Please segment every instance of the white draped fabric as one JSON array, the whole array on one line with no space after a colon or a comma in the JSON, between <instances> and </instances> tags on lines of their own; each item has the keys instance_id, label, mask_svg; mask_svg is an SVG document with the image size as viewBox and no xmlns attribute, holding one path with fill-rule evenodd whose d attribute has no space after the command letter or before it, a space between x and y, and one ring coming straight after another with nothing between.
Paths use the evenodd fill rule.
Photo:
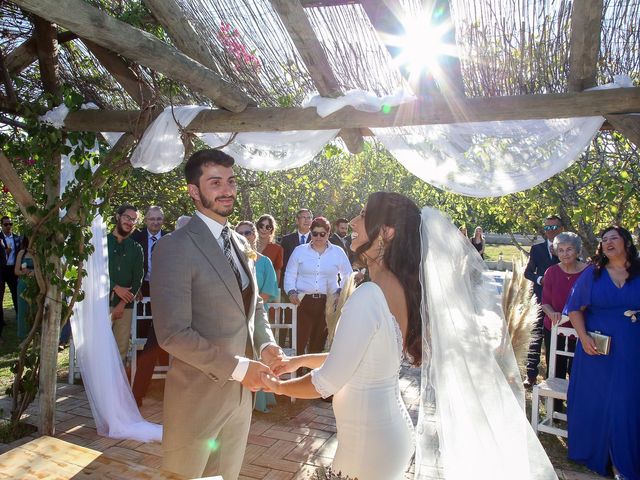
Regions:
<instances>
[{"instance_id":1,"label":"white draped fabric","mask_svg":"<svg viewBox=\"0 0 640 480\"><path fill-rule=\"evenodd\" d=\"M145 442L160 441L162 437L162 426L144 420L139 411L129 385L112 331L109 313L109 286L107 240L105 233L105 226L101 216L97 216L92 223L92 242L95 248L87 263L87 277L83 280L84 300L77 305L71 318L73 337L78 363L98 434L112 438L131 439Z\"/></svg>"},{"instance_id":2,"label":"white draped fabric","mask_svg":"<svg viewBox=\"0 0 640 480\"><path fill-rule=\"evenodd\" d=\"M102 218L99 214L92 222L92 243L95 249L86 263L87 276L83 279L82 288L85 293L85 298L74 305L74 312L70 319L77 361L92 412L98 434L112 438L131 439L145 442L162 440L162 426L144 420L139 411L129 385L112 331L109 312L109 294L110 290L106 228ZM60 178L61 193L73 179L76 168L65 154L62 159ZM117 135L109 138L113 145L118 140Z\"/></svg>"},{"instance_id":3,"label":"white draped fabric","mask_svg":"<svg viewBox=\"0 0 640 480\"><path fill-rule=\"evenodd\" d=\"M423 317L423 359L415 470L417 479L444 478L448 480L493 479L551 480L557 478L552 465L527 420L523 387L496 291L485 279L486 265L468 241L442 212L424 207L421 218L421 235L422 253L421 270L422 300L428 314Z\"/></svg>"},{"instance_id":4,"label":"white draped fabric","mask_svg":"<svg viewBox=\"0 0 640 480\"><path fill-rule=\"evenodd\" d=\"M464 195L479 197L499 196L531 188L570 166L577 158L598 131L604 121L602 116L560 119L482 122L406 127L372 128L373 132L395 158L410 172L423 180L440 188ZM238 133L232 140L230 134L208 133L199 135L204 142L213 148L226 145L223 150L232 155L240 166L254 170L273 171L299 167L309 162L338 134L339 130L302 131L280 131ZM184 149L176 121L185 128L205 106L178 106L167 108L148 128L132 156L132 165L158 173L169 171L180 164L184 157ZM348 105L362 111L375 112L387 107L393 107L416 100L414 96L404 91L380 99L368 92L353 90L335 100L316 96L305 102L305 107L315 107L319 116L327 116ZM614 83L595 88L621 88L633 86L628 77L616 77Z\"/></svg>"}]
</instances>

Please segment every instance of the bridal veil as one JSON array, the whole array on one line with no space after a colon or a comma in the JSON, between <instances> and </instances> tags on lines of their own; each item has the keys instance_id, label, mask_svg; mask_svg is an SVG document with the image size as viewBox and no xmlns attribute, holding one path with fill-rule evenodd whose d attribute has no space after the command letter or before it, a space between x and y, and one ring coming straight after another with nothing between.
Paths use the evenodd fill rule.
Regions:
<instances>
[{"instance_id":1,"label":"bridal veil","mask_svg":"<svg viewBox=\"0 0 640 480\"><path fill-rule=\"evenodd\" d=\"M471 244L441 212L427 207L421 212L421 269L422 301L427 313L423 313L423 362L421 380L421 396L417 435L415 478L420 479L443 477L448 480L487 479L557 479L555 471L526 418L523 388L496 290L485 279L488 269Z\"/></svg>"}]
</instances>

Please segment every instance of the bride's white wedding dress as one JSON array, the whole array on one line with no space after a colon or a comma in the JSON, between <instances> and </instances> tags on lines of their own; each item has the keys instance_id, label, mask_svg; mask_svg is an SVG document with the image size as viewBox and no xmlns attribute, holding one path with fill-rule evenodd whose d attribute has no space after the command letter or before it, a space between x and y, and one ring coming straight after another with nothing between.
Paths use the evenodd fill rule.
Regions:
<instances>
[{"instance_id":1,"label":"bride's white wedding dress","mask_svg":"<svg viewBox=\"0 0 640 480\"><path fill-rule=\"evenodd\" d=\"M399 377L403 343L400 329L388 306L382 290L372 281L359 286L344 305L330 352L323 366L312 371L312 381L317 391L325 398L333 394L333 409L336 417L338 445L332 468L343 475L361 480L389 480L402 479L414 451L415 441L413 425L400 394Z\"/></svg>"}]
</instances>

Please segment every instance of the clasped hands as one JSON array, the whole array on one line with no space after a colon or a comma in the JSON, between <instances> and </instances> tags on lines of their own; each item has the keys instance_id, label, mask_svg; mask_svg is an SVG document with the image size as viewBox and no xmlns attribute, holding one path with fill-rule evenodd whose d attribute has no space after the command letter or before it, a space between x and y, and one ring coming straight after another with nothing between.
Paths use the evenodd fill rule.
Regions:
<instances>
[{"instance_id":1,"label":"clasped hands","mask_svg":"<svg viewBox=\"0 0 640 480\"><path fill-rule=\"evenodd\" d=\"M295 360L298 357L290 357L286 356L279 346L273 344L266 347L262 350L261 357L262 362L258 361L250 360L248 369L241 383L247 388L254 392L261 390L281 394L281 382L278 377L286 373L290 373L296 370L298 366Z\"/></svg>"}]
</instances>

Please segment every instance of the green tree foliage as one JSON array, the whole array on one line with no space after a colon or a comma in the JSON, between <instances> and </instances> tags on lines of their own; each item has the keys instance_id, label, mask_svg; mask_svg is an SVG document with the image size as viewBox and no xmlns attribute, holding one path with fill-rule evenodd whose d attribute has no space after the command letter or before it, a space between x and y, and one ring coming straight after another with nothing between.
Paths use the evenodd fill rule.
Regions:
<instances>
[{"instance_id":1,"label":"green tree foliage","mask_svg":"<svg viewBox=\"0 0 640 480\"><path fill-rule=\"evenodd\" d=\"M332 220L341 217L351 218L359 212L370 193L382 190L400 192L412 198L420 206L433 206L446 212L457 225L466 225L470 233L478 224L486 231L497 233L524 233L533 236L541 233L542 220L549 214L559 214L569 229L582 235L588 255L594 252L598 231L613 222L634 229L639 215L640 170L638 150L618 133L604 132L597 135L587 151L567 170L526 191L495 198L472 198L448 192L425 183L406 170L376 141L367 142L362 154L351 156L335 144L328 145L315 160L300 168L269 173L238 169L239 182L238 203L231 222L247 219L254 220L264 213L271 213L279 223L279 234L289 233L295 226L295 212L300 208L310 208L315 215L322 215ZM187 193L181 167L166 174L158 175L136 169L129 176L126 185L116 194L112 209L125 202L132 202L142 210L153 204L161 205L165 210L167 222L170 226L178 216L193 213L193 205Z\"/></svg>"}]
</instances>

